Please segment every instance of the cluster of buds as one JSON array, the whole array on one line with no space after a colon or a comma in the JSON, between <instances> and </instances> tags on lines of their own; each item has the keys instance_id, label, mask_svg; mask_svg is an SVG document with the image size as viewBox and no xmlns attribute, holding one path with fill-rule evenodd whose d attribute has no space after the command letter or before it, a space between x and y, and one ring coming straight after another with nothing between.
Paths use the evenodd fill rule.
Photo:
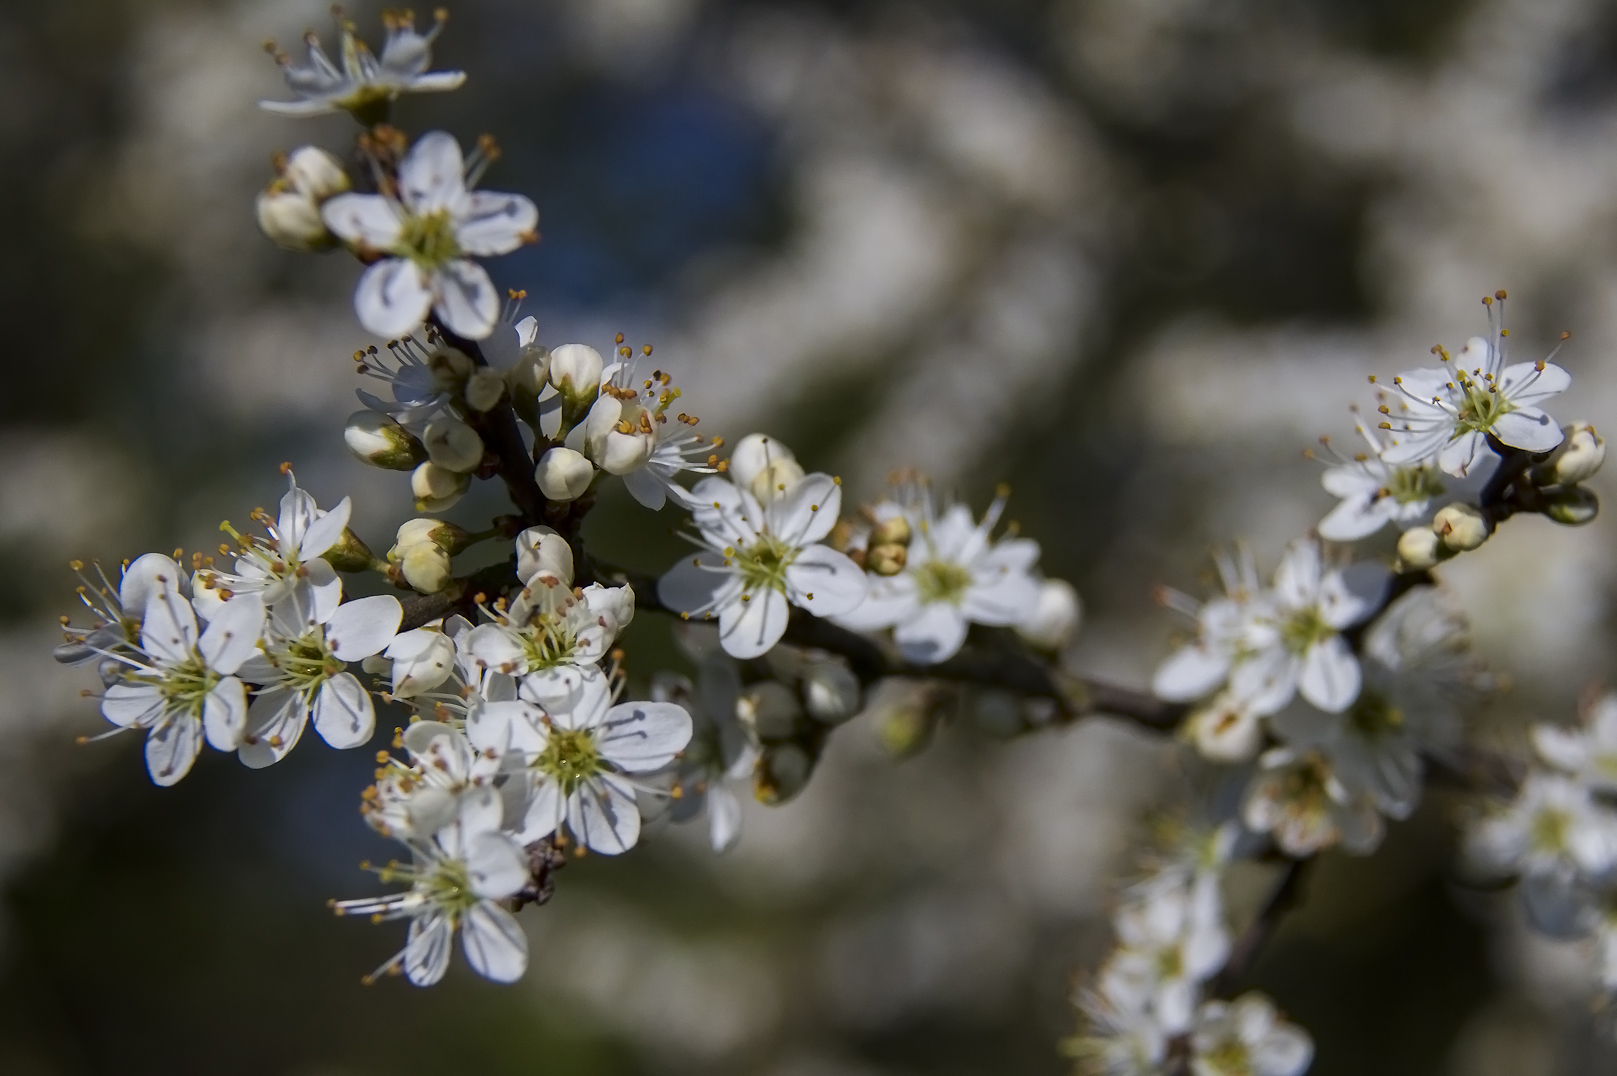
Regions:
<instances>
[{"instance_id":1,"label":"cluster of buds","mask_svg":"<svg viewBox=\"0 0 1617 1076\"><path fill-rule=\"evenodd\" d=\"M287 154L277 154L273 161L277 176L257 197L256 210L259 226L266 236L282 247L299 251L316 251L329 249L337 244L322 216L322 205L329 199L350 189L352 184L341 163L329 152L314 146L303 146Z\"/></svg>"}]
</instances>

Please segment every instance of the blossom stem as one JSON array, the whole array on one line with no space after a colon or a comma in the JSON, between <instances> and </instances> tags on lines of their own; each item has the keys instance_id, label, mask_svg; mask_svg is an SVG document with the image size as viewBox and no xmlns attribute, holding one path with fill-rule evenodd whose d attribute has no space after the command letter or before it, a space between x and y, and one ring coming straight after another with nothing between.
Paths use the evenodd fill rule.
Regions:
<instances>
[{"instance_id":1,"label":"blossom stem","mask_svg":"<svg viewBox=\"0 0 1617 1076\"><path fill-rule=\"evenodd\" d=\"M1286 915L1302 903L1303 885L1315 857L1306 859L1287 859L1279 881L1262 908L1232 946L1230 956L1224 967L1210 983L1210 993L1216 996L1228 996L1251 967Z\"/></svg>"}]
</instances>

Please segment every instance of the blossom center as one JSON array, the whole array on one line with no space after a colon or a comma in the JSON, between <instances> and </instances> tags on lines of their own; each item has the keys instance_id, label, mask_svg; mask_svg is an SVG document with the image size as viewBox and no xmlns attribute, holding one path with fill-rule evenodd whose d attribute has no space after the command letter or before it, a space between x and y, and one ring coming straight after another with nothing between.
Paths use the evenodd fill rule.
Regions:
<instances>
[{"instance_id":1,"label":"blossom center","mask_svg":"<svg viewBox=\"0 0 1617 1076\"><path fill-rule=\"evenodd\" d=\"M786 588L786 570L795 560L800 550L766 533L748 549L735 551L731 556L745 588L748 593L772 589L783 593Z\"/></svg>"},{"instance_id":2,"label":"blossom center","mask_svg":"<svg viewBox=\"0 0 1617 1076\"><path fill-rule=\"evenodd\" d=\"M1401 709L1395 706L1383 695L1367 690L1362 693L1349 712L1348 719L1351 726L1365 737L1372 739L1402 731L1405 719Z\"/></svg>"},{"instance_id":3,"label":"blossom center","mask_svg":"<svg viewBox=\"0 0 1617 1076\"><path fill-rule=\"evenodd\" d=\"M1387 484L1381 491L1381 495L1390 497L1400 505L1423 502L1441 495L1447 490L1437 471L1429 466L1423 464L1418 466L1394 468L1388 478Z\"/></svg>"},{"instance_id":4,"label":"blossom center","mask_svg":"<svg viewBox=\"0 0 1617 1076\"><path fill-rule=\"evenodd\" d=\"M972 582L971 572L964 567L950 561L930 560L918 566L914 574L919 598L923 604L943 602L957 605L961 603Z\"/></svg>"},{"instance_id":5,"label":"blossom center","mask_svg":"<svg viewBox=\"0 0 1617 1076\"><path fill-rule=\"evenodd\" d=\"M344 669L346 664L331 653L324 638L323 628L317 627L270 656L271 663L280 670L289 686L310 694L327 680Z\"/></svg>"},{"instance_id":6,"label":"blossom center","mask_svg":"<svg viewBox=\"0 0 1617 1076\"><path fill-rule=\"evenodd\" d=\"M535 763L536 767L556 781L561 787L564 794L570 794L578 785L604 768L593 733L587 729L571 730L551 727L546 744Z\"/></svg>"},{"instance_id":7,"label":"blossom center","mask_svg":"<svg viewBox=\"0 0 1617 1076\"><path fill-rule=\"evenodd\" d=\"M523 644L528 671L542 670L569 663L578 643L576 634L567 626L547 618L541 618L527 630L519 633Z\"/></svg>"},{"instance_id":8,"label":"blossom center","mask_svg":"<svg viewBox=\"0 0 1617 1076\"><path fill-rule=\"evenodd\" d=\"M1294 655L1302 656L1314 645L1327 639L1337 631L1324 620L1317 606L1310 606L1293 613L1283 624L1280 632L1283 645Z\"/></svg>"},{"instance_id":9,"label":"blossom center","mask_svg":"<svg viewBox=\"0 0 1617 1076\"><path fill-rule=\"evenodd\" d=\"M1542 852L1559 853L1565 848L1572 823L1572 818L1568 812L1559 808L1544 808L1534 815L1530 829L1530 839L1534 848Z\"/></svg>"},{"instance_id":10,"label":"blossom center","mask_svg":"<svg viewBox=\"0 0 1617 1076\"><path fill-rule=\"evenodd\" d=\"M200 714L206 697L221 678L206 667L196 655L192 654L179 664L165 668L158 687L167 704L167 709Z\"/></svg>"},{"instance_id":11,"label":"blossom center","mask_svg":"<svg viewBox=\"0 0 1617 1076\"><path fill-rule=\"evenodd\" d=\"M447 210L438 210L425 214L406 214L394 251L398 255L409 259L424 270L433 270L458 257L461 253L455 231L454 223Z\"/></svg>"},{"instance_id":12,"label":"blossom center","mask_svg":"<svg viewBox=\"0 0 1617 1076\"><path fill-rule=\"evenodd\" d=\"M1242 1042L1236 1039L1226 1039L1199 1056L1198 1062L1213 1072L1230 1076L1247 1076L1254 1071L1248 1049Z\"/></svg>"},{"instance_id":13,"label":"blossom center","mask_svg":"<svg viewBox=\"0 0 1617 1076\"><path fill-rule=\"evenodd\" d=\"M1462 382L1463 400L1457 414L1457 421L1462 431L1488 432L1499 418L1517 408L1490 380L1481 382L1464 376Z\"/></svg>"},{"instance_id":14,"label":"blossom center","mask_svg":"<svg viewBox=\"0 0 1617 1076\"><path fill-rule=\"evenodd\" d=\"M438 863L433 871L422 880L421 885L430 900L444 910L457 921L481 900L471 888L469 873L464 863L459 860L443 860Z\"/></svg>"}]
</instances>

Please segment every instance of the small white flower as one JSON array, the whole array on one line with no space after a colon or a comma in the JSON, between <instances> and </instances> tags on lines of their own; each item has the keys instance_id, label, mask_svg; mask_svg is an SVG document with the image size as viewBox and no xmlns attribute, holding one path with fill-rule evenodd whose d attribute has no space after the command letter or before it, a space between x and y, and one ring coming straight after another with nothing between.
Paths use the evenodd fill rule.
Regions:
<instances>
[{"instance_id":1,"label":"small white flower","mask_svg":"<svg viewBox=\"0 0 1617 1076\"><path fill-rule=\"evenodd\" d=\"M1307 857L1338 843L1351 852L1365 855L1379 844L1385 830L1382 820L1369 796L1350 792L1332 771L1327 759L1319 753L1277 747L1261 756L1259 770L1246 789L1241 818L1253 832L1270 833L1281 850L1292 857Z\"/></svg>"},{"instance_id":2,"label":"small white flower","mask_svg":"<svg viewBox=\"0 0 1617 1076\"><path fill-rule=\"evenodd\" d=\"M576 596L568 580L542 573L534 576L497 620L474 627L464 641L465 652L482 667L521 680L523 697L544 704L559 692L564 695L580 682L604 680L605 675L599 667L618 635L632 621L634 609L632 587L591 584Z\"/></svg>"},{"instance_id":3,"label":"small white flower","mask_svg":"<svg viewBox=\"0 0 1617 1076\"><path fill-rule=\"evenodd\" d=\"M377 920L410 919L407 947L377 969L371 978L402 970L412 984L426 986L439 982L447 969L454 934L459 931L466 960L478 974L497 982L515 982L525 972L528 956L527 938L513 916L499 902L519 892L529 881L528 861L520 843L499 828L503 807L493 790L477 789L460 798L454 818L426 840L408 840L414 862L410 866L390 865L377 871L383 881L408 881L412 888L394 896L340 901L332 904L338 915L365 915Z\"/></svg>"},{"instance_id":4,"label":"small white flower","mask_svg":"<svg viewBox=\"0 0 1617 1076\"><path fill-rule=\"evenodd\" d=\"M500 312L499 298L486 271L470 258L507 254L532 238L539 212L527 197L470 189L466 165L455 138L437 130L421 136L400 164L397 196L349 193L336 196L323 205L322 214L330 231L359 249L390 255L368 266L355 292L355 310L364 328L385 337L399 337L423 322L431 310L453 334L476 340L490 335Z\"/></svg>"},{"instance_id":5,"label":"small white flower","mask_svg":"<svg viewBox=\"0 0 1617 1076\"><path fill-rule=\"evenodd\" d=\"M436 332L428 332L426 344L409 335L388 342L386 360L374 345L354 353L357 373L386 384L391 402L364 389L356 389L356 394L368 409L384 414L419 437L433 418L445 412L476 368L470 356L444 343ZM424 446L417 445L411 447L425 454Z\"/></svg>"},{"instance_id":6,"label":"small white flower","mask_svg":"<svg viewBox=\"0 0 1617 1076\"><path fill-rule=\"evenodd\" d=\"M434 27L425 34L415 32L413 16L406 12L388 11L382 18L388 32L380 60L354 35L352 24L339 14L342 68L338 70L312 32L306 36L307 60L299 65L271 45L267 48L282 67L287 84L299 99L291 102L260 101L260 108L287 116L312 116L346 109L366 122L386 118L386 105L405 92L439 92L457 89L466 79L461 71L428 72L431 44L441 31L444 17L440 12Z\"/></svg>"},{"instance_id":7,"label":"small white flower","mask_svg":"<svg viewBox=\"0 0 1617 1076\"><path fill-rule=\"evenodd\" d=\"M1231 1002L1209 1001L1201 1005L1191 1037L1190 1069L1194 1076L1299 1076L1308 1069L1313 1057L1313 1044L1309 1035L1302 1029L1281 1019L1272 1002L1259 993L1250 992Z\"/></svg>"},{"instance_id":8,"label":"small white flower","mask_svg":"<svg viewBox=\"0 0 1617 1076\"><path fill-rule=\"evenodd\" d=\"M1255 758L1263 744L1263 718L1249 702L1226 690L1215 696L1206 704L1195 709L1185 720L1184 731L1205 758L1224 763L1242 762Z\"/></svg>"},{"instance_id":9,"label":"small white flower","mask_svg":"<svg viewBox=\"0 0 1617 1076\"><path fill-rule=\"evenodd\" d=\"M1356 656L1339 632L1362 621L1377 610L1390 580L1386 568L1377 561L1361 561L1342 569L1326 570L1318 542L1307 539L1292 542L1275 574L1274 584L1246 624L1241 643L1246 652L1230 671L1231 692L1265 714L1278 712L1298 693L1319 709L1332 713L1344 711L1358 696L1363 676Z\"/></svg>"},{"instance_id":10,"label":"small white flower","mask_svg":"<svg viewBox=\"0 0 1617 1076\"><path fill-rule=\"evenodd\" d=\"M1208 695L1227 681L1234 666L1251 654L1253 647L1247 640L1259 612L1269 607L1251 550L1239 545L1233 556L1221 550L1213 558L1226 595L1203 603L1170 588L1160 588L1157 595L1162 604L1195 620L1197 636L1175 651L1156 669L1152 684L1153 693L1167 701L1190 702Z\"/></svg>"},{"instance_id":11,"label":"small white flower","mask_svg":"<svg viewBox=\"0 0 1617 1076\"><path fill-rule=\"evenodd\" d=\"M1062 579L1045 579L1040 584L1038 598L1028 618L1016 626L1017 635L1035 648L1054 653L1064 649L1078 629L1082 612L1081 602L1075 588Z\"/></svg>"},{"instance_id":12,"label":"small white flower","mask_svg":"<svg viewBox=\"0 0 1617 1076\"><path fill-rule=\"evenodd\" d=\"M766 504L805 476L805 472L792 451L777 439L761 433L753 433L744 437L735 445L728 463L728 477L738 486L751 492L760 502Z\"/></svg>"},{"instance_id":13,"label":"small white flower","mask_svg":"<svg viewBox=\"0 0 1617 1076\"><path fill-rule=\"evenodd\" d=\"M670 416L669 409L682 395L666 372L658 371L637 386L633 362L623 361L604 368L599 394L581 428L583 451L604 471L621 476L630 494L645 507L659 511L670 497L687 508L699 503L674 479L682 472L712 474L719 470L712 449L722 446L722 439L708 439L693 430L699 420L683 412Z\"/></svg>"},{"instance_id":14,"label":"small white flower","mask_svg":"<svg viewBox=\"0 0 1617 1076\"><path fill-rule=\"evenodd\" d=\"M369 741L374 730L374 706L369 692L346 666L380 653L394 638L403 613L399 601L390 595L366 597L339 604L340 590L335 594L300 588L272 610L261 652L244 665L241 676L262 686L248 713L248 733L238 752L243 764L259 769L279 761L298 743L312 711L316 730L331 747L342 749L360 746Z\"/></svg>"},{"instance_id":15,"label":"small white flower","mask_svg":"<svg viewBox=\"0 0 1617 1076\"><path fill-rule=\"evenodd\" d=\"M1207 874L1186 885L1161 885L1145 891L1118 913L1115 923L1121 947L1098 973L1099 990L1109 998L1125 1006L1135 999L1145 997L1160 1027L1171 1036L1187 1029L1193 1020L1200 984L1215 975L1228 959L1231 940L1224 922L1217 874Z\"/></svg>"},{"instance_id":16,"label":"small white flower","mask_svg":"<svg viewBox=\"0 0 1617 1076\"><path fill-rule=\"evenodd\" d=\"M921 485L901 489L898 506L912 533L903 571L891 576L872 576L869 597L856 609L837 618L838 624L859 632L891 627L899 651L910 661L927 664L945 661L961 649L971 623L1010 628L1028 619L1037 609L1041 588L1031 573L1040 553L1036 542L1022 538L990 538L1007 501L1004 495L997 497L980 523L973 521L969 507L956 503L937 513L930 490ZM877 505L876 516L892 515L892 509Z\"/></svg>"},{"instance_id":17,"label":"small white flower","mask_svg":"<svg viewBox=\"0 0 1617 1076\"><path fill-rule=\"evenodd\" d=\"M467 732L475 748L512 760L520 768L513 777L526 783L526 806L518 835L525 845L555 833L564 822L577 842L600 854L616 855L637 843L641 821L633 782L625 775L650 773L668 765L690 740L693 721L683 708L668 702L635 702L612 705L612 691L603 676L579 682L565 699L553 699L548 709L529 705L486 707L467 723Z\"/></svg>"},{"instance_id":18,"label":"small white flower","mask_svg":"<svg viewBox=\"0 0 1617 1076\"><path fill-rule=\"evenodd\" d=\"M346 497L329 511L319 509L312 495L297 486L294 474L288 469L289 490L282 498L276 521L255 510L254 517L266 530L268 539L252 535L244 536L224 525L240 547L231 572L205 568L194 574L192 592L199 614L207 618L224 602L225 595L256 594L270 608L287 599L296 588L312 590L321 605L340 601L341 581L333 567L321 557L341 539L351 513L351 500Z\"/></svg>"},{"instance_id":19,"label":"small white flower","mask_svg":"<svg viewBox=\"0 0 1617 1076\"><path fill-rule=\"evenodd\" d=\"M680 704L693 718L693 734L676 767L670 814L673 823L691 822L706 812L712 849L720 854L729 849L739 837L741 806L730 782L750 779L759 757L757 742L736 716L741 687L739 672L733 659L720 652L703 657L696 686L675 674L663 673L654 678L651 689L654 700Z\"/></svg>"},{"instance_id":20,"label":"small white flower","mask_svg":"<svg viewBox=\"0 0 1617 1076\"><path fill-rule=\"evenodd\" d=\"M408 766L390 754L378 772L376 784L363 794L361 810L367 822L381 834L403 840L430 840L437 831L455 821L463 795L491 784L498 774L499 759L473 748L463 729L437 721L417 721L410 724L396 743L405 747L410 759ZM512 706L517 703L494 704Z\"/></svg>"},{"instance_id":21,"label":"small white flower","mask_svg":"<svg viewBox=\"0 0 1617 1076\"><path fill-rule=\"evenodd\" d=\"M1319 523L1318 532L1326 541L1351 542L1370 536L1390 521L1402 529L1428 521L1439 504L1468 498L1478 492L1493 468L1485 462L1472 469L1466 480L1446 476L1432 461L1422 460L1405 464L1389 464L1384 457L1390 446L1361 420L1355 420L1356 431L1367 442L1368 452L1349 457L1338 455L1339 463L1327 469L1321 478L1325 490L1342 501Z\"/></svg>"},{"instance_id":22,"label":"small white flower","mask_svg":"<svg viewBox=\"0 0 1617 1076\"><path fill-rule=\"evenodd\" d=\"M1167 1053L1167 1036L1142 997L1132 1004L1121 1002L1099 991L1089 990L1078 995L1077 1003L1085 1023L1083 1031L1063 1044L1065 1052L1074 1059L1082 1076L1160 1076Z\"/></svg>"},{"instance_id":23,"label":"small white flower","mask_svg":"<svg viewBox=\"0 0 1617 1076\"><path fill-rule=\"evenodd\" d=\"M116 657L126 667L121 679L107 688L101 707L104 718L121 728L149 729L144 753L151 777L158 785L171 786L186 775L200 751L203 735L217 750L234 751L240 743L248 713L244 684L235 675L255 652L266 614L262 602L255 595L244 595L220 604L200 635L193 605L162 577L149 577L150 589L142 618L138 646L119 650Z\"/></svg>"},{"instance_id":24,"label":"small white flower","mask_svg":"<svg viewBox=\"0 0 1617 1076\"><path fill-rule=\"evenodd\" d=\"M718 618L721 644L726 652L742 660L763 655L779 641L786 628L790 605L796 605L819 617L851 613L866 597L866 574L843 554L819 543L835 525L841 501L840 484L827 474L809 475L764 508L752 494L717 476L701 480L691 493L699 505L692 513L704 551L677 563L658 583L659 599L685 617Z\"/></svg>"},{"instance_id":25,"label":"small white flower","mask_svg":"<svg viewBox=\"0 0 1617 1076\"><path fill-rule=\"evenodd\" d=\"M113 584L99 564L95 565L95 579L84 576L81 562L72 562L83 583L78 589L79 599L94 617L89 627L75 627L63 622L64 640L52 653L57 662L76 666L98 661L104 674L115 680L122 676L124 665L108 651L126 650L138 645L142 621L149 599L161 589L190 597L190 587L186 576L174 560L164 554L148 553L123 566L117 585Z\"/></svg>"},{"instance_id":26,"label":"small white flower","mask_svg":"<svg viewBox=\"0 0 1617 1076\"><path fill-rule=\"evenodd\" d=\"M1533 744L1540 757L1551 766L1574 777L1590 788L1605 792L1617 792L1617 692L1601 697L1584 716L1582 727L1570 728L1539 723L1532 728Z\"/></svg>"},{"instance_id":27,"label":"small white flower","mask_svg":"<svg viewBox=\"0 0 1617 1076\"><path fill-rule=\"evenodd\" d=\"M1597 802L1586 785L1559 774L1529 773L1513 802L1477 825L1470 834L1469 850L1482 866L1503 873L1520 873L1528 879L1541 878L1567 883L1579 878L1601 875L1617 863L1617 813Z\"/></svg>"},{"instance_id":28,"label":"small white flower","mask_svg":"<svg viewBox=\"0 0 1617 1076\"><path fill-rule=\"evenodd\" d=\"M457 653L456 644L439 625L428 625L395 635L383 650L381 655L390 660L391 695L398 699L408 699L439 687L453 674Z\"/></svg>"},{"instance_id":29,"label":"small white flower","mask_svg":"<svg viewBox=\"0 0 1617 1076\"><path fill-rule=\"evenodd\" d=\"M1537 405L1566 390L1571 380L1567 371L1547 360L1507 364L1502 302L1488 339L1474 336L1456 358L1436 348L1446 366L1408 371L1394 378L1397 408L1382 407L1389 420L1382 423L1393 443L1381 456L1388 464L1403 465L1432 459L1446 473L1464 478L1493 454L1486 442L1490 435L1506 446L1535 453L1553 450L1564 437L1559 425Z\"/></svg>"}]
</instances>

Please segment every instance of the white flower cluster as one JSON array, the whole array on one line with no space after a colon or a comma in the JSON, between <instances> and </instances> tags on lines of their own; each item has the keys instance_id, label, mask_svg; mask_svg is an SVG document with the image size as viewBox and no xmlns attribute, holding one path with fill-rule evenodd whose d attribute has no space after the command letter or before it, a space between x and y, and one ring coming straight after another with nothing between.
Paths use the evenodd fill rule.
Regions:
<instances>
[{"instance_id":1,"label":"white flower cluster","mask_svg":"<svg viewBox=\"0 0 1617 1076\"><path fill-rule=\"evenodd\" d=\"M403 613L398 599L384 594L342 602L342 582L324 555L344 539L349 501L323 512L288 472L290 485L276 520L256 512L269 534L265 538L241 536L232 572L213 570L210 559L195 558L196 570L188 577L173 558L149 553L126 565L116 591L107 579L80 589L98 620L57 653L60 661L97 662L105 685L100 712L119 729L147 729L146 760L153 780L162 786L177 783L192 768L204 739L217 750L237 752L243 764L257 768L277 762L296 745L312 715L316 731L333 747L350 748L368 742L374 730L374 709L370 694L346 667L380 652L394 637Z\"/></svg>"},{"instance_id":2,"label":"white flower cluster","mask_svg":"<svg viewBox=\"0 0 1617 1076\"><path fill-rule=\"evenodd\" d=\"M1607 694L1588 706L1577 727L1539 724L1531 729L1535 757L1511 801L1494 805L1470 830L1467 847L1475 866L1497 876L1514 877L1531 925L1554 938L1590 940L1594 951L1596 976L1608 999L1617 999L1617 694Z\"/></svg>"},{"instance_id":3,"label":"white flower cluster","mask_svg":"<svg viewBox=\"0 0 1617 1076\"><path fill-rule=\"evenodd\" d=\"M1205 827L1177 826L1169 849L1146 878L1127 890L1113 921L1119 945L1100 968L1092 985L1079 991L1076 1000L1084 1027L1066 1045L1084 1076L1154 1076L1186 1069L1198 1076L1300 1076L1312 1063L1313 1043L1305 1031L1282 1020L1269 999L1253 991L1231 1002L1204 998L1205 986L1223 969L1231 954L1232 941L1225 919L1221 889L1222 874L1236 848L1238 826L1228 823Z\"/></svg>"}]
</instances>

